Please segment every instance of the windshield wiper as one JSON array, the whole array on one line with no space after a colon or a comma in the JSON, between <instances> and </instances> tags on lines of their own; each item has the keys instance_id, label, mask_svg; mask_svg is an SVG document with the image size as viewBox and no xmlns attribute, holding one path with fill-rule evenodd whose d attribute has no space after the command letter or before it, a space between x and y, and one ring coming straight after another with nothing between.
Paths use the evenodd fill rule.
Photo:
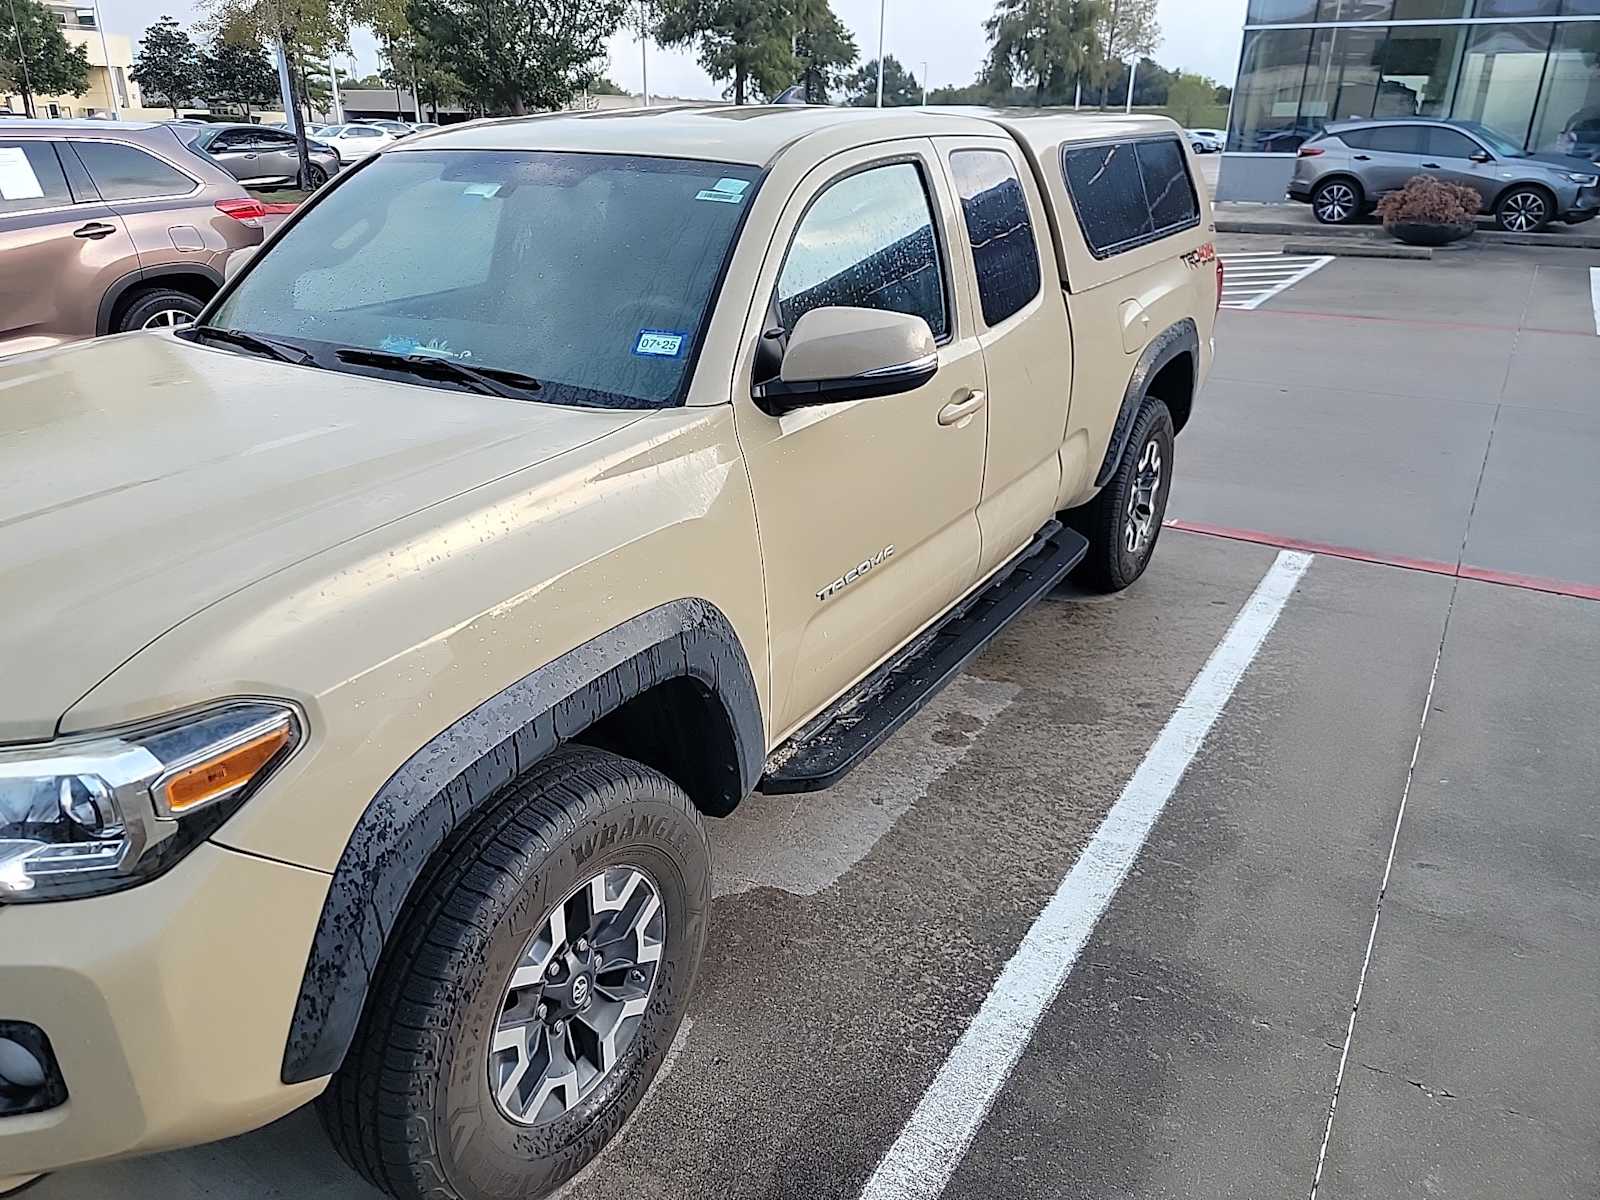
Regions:
<instances>
[{"instance_id":1,"label":"windshield wiper","mask_svg":"<svg viewBox=\"0 0 1600 1200\"><path fill-rule=\"evenodd\" d=\"M243 349L266 355L280 361L301 365L313 364L316 360L311 353L301 347L267 338L241 330L206 326L194 326L189 331L190 336L234 345Z\"/></svg>"},{"instance_id":2,"label":"windshield wiper","mask_svg":"<svg viewBox=\"0 0 1600 1200\"><path fill-rule=\"evenodd\" d=\"M542 388L541 381L517 371L498 367L470 366L451 358L419 353L403 354L357 347L345 347L336 350L335 355L342 362L388 369L460 383L475 391L504 398L521 399Z\"/></svg>"}]
</instances>

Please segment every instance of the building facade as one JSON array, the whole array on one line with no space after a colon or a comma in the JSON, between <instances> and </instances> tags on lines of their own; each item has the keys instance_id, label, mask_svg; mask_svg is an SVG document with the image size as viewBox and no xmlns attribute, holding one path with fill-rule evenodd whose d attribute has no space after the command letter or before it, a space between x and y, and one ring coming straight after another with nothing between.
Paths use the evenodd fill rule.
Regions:
<instances>
[{"instance_id":1,"label":"building facade","mask_svg":"<svg viewBox=\"0 0 1600 1200\"><path fill-rule=\"evenodd\" d=\"M98 27L96 7L65 0L45 0L45 4L61 25L63 34L70 45L84 47L89 64L88 83L84 93L77 96L36 95L32 98L37 117L111 117L119 108L124 119L144 119L172 114L165 110L154 111L145 109L137 86L130 78L134 52L132 41L127 35L103 31ZM0 95L0 107L19 114L23 112L21 95Z\"/></svg>"},{"instance_id":2,"label":"building facade","mask_svg":"<svg viewBox=\"0 0 1600 1200\"><path fill-rule=\"evenodd\" d=\"M1600 0L1249 0L1238 81L1234 92L1218 199L1281 202L1299 145L1335 120L1391 116L1454 118L1481 122L1531 152L1600 150Z\"/></svg>"}]
</instances>

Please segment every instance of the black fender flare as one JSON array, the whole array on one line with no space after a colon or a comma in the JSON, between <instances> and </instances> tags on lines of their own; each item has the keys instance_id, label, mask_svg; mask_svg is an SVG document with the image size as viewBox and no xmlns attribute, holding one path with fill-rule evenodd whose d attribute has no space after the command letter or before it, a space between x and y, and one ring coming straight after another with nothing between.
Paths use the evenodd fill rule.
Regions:
<instances>
[{"instance_id":1,"label":"black fender flare","mask_svg":"<svg viewBox=\"0 0 1600 1200\"><path fill-rule=\"evenodd\" d=\"M765 760L764 726L754 679L737 635L723 613L711 602L688 598L654 608L582 644L502 690L425 743L396 770L363 812L340 858L318 922L287 1039L281 1075L286 1085L329 1075L338 1069L354 1037L383 947L423 867L457 826L529 767L631 699L663 681L688 676L708 689L726 713L739 762L721 786L732 795L728 807L754 790Z\"/></svg>"},{"instance_id":2,"label":"black fender flare","mask_svg":"<svg viewBox=\"0 0 1600 1200\"><path fill-rule=\"evenodd\" d=\"M111 319L117 305L130 290L165 277L189 276L203 278L211 284L214 291L221 288L224 281L222 274L208 265L196 262L167 264L138 269L119 278L107 290L98 306L96 326L98 337L111 333Z\"/></svg>"},{"instance_id":3,"label":"black fender flare","mask_svg":"<svg viewBox=\"0 0 1600 1200\"><path fill-rule=\"evenodd\" d=\"M1151 380L1168 364L1183 354L1189 354L1197 367L1200 361L1198 328L1192 318L1184 318L1166 329L1148 345L1136 363L1110 436L1103 461L1094 481L1096 487L1104 487L1115 474Z\"/></svg>"}]
</instances>

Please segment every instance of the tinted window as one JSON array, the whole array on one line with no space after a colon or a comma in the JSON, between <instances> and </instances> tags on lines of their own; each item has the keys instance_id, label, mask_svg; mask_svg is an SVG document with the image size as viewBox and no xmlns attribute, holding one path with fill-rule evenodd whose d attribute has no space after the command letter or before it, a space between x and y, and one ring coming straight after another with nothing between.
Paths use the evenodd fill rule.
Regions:
<instances>
[{"instance_id":1,"label":"tinted window","mask_svg":"<svg viewBox=\"0 0 1600 1200\"><path fill-rule=\"evenodd\" d=\"M0 214L67 205L73 202L62 168L52 143L0 139Z\"/></svg>"},{"instance_id":2,"label":"tinted window","mask_svg":"<svg viewBox=\"0 0 1600 1200\"><path fill-rule=\"evenodd\" d=\"M1425 130L1424 153L1429 156L1459 158L1466 158L1481 151L1481 147L1466 135L1454 130L1442 128L1434 128Z\"/></svg>"},{"instance_id":3,"label":"tinted window","mask_svg":"<svg viewBox=\"0 0 1600 1200\"><path fill-rule=\"evenodd\" d=\"M960 198L975 265L982 311L986 324L993 327L1023 307L1039 293L1040 266L1026 198L1017 170L1008 155L1000 151L972 150L951 153L950 164Z\"/></svg>"},{"instance_id":4,"label":"tinted window","mask_svg":"<svg viewBox=\"0 0 1600 1200\"><path fill-rule=\"evenodd\" d=\"M1137 156L1131 142L1068 149L1064 156L1065 174L1074 205L1086 239L1097 254L1104 254L1125 245L1150 237L1155 229L1145 195Z\"/></svg>"},{"instance_id":5,"label":"tinted window","mask_svg":"<svg viewBox=\"0 0 1600 1200\"><path fill-rule=\"evenodd\" d=\"M238 130L224 130L207 139L203 135L200 141L205 148L214 153L230 150L239 150L255 140L256 136L252 131Z\"/></svg>"},{"instance_id":6,"label":"tinted window","mask_svg":"<svg viewBox=\"0 0 1600 1200\"><path fill-rule=\"evenodd\" d=\"M821 306L854 306L923 316L936 338L945 335L947 324L942 277L930 206L920 171L911 163L899 163L866 170L831 183L809 208L796 231L777 285L782 326L791 331L804 313Z\"/></svg>"},{"instance_id":7,"label":"tinted window","mask_svg":"<svg viewBox=\"0 0 1600 1200\"><path fill-rule=\"evenodd\" d=\"M197 188L194 180L151 155L131 146L104 142L81 141L72 143L103 198L108 201L187 194Z\"/></svg>"},{"instance_id":8,"label":"tinted window","mask_svg":"<svg viewBox=\"0 0 1600 1200\"><path fill-rule=\"evenodd\" d=\"M1135 149L1154 227L1158 233L1185 227L1198 220L1198 208L1183 152L1178 141L1171 138L1137 143Z\"/></svg>"},{"instance_id":9,"label":"tinted window","mask_svg":"<svg viewBox=\"0 0 1600 1200\"><path fill-rule=\"evenodd\" d=\"M1372 128L1366 131L1366 147L1380 152L1421 155L1425 126L1384 126Z\"/></svg>"},{"instance_id":10,"label":"tinted window","mask_svg":"<svg viewBox=\"0 0 1600 1200\"><path fill-rule=\"evenodd\" d=\"M264 130L255 133L254 141L264 149L280 150L295 146L296 142L293 135L285 132L272 130Z\"/></svg>"},{"instance_id":11,"label":"tinted window","mask_svg":"<svg viewBox=\"0 0 1600 1200\"><path fill-rule=\"evenodd\" d=\"M345 136L361 138L378 138L383 136L381 130L365 126L350 126L345 129Z\"/></svg>"},{"instance_id":12,"label":"tinted window","mask_svg":"<svg viewBox=\"0 0 1600 1200\"><path fill-rule=\"evenodd\" d=\"M333 351L348 348L445 358L473 366L513 370L542 381L535 402L622 408L659 408L679 403L712 296L759 173L756 168L711 162L604 154L507 151L426 151L378 157L328 194L259 257L213 318L214 325L244 329L305 346L329 369L351 369ZM395 390L396 404L428 403L414 389Z\"/></svg>"}]
</instances>

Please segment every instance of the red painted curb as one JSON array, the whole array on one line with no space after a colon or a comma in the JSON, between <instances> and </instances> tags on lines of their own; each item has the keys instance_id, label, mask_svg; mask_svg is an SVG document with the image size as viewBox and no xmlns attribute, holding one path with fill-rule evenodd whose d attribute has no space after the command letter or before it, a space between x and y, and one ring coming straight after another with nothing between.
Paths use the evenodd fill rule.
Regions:
<instances>
[{"instance_id":1,"label":"red painted curb","mask_svg":"<svg viewBox=\"0 0 1600 1200\"><path fill-rule=\"evenodd\" d=\"M1164 525L1180 531L1357 561L1366 563L1595 601L1600 601L1600 586L1406 556L1384 555L1359 549L1264 532L1181 520L1168 520Z\"/></svg>"}]
</instances>

